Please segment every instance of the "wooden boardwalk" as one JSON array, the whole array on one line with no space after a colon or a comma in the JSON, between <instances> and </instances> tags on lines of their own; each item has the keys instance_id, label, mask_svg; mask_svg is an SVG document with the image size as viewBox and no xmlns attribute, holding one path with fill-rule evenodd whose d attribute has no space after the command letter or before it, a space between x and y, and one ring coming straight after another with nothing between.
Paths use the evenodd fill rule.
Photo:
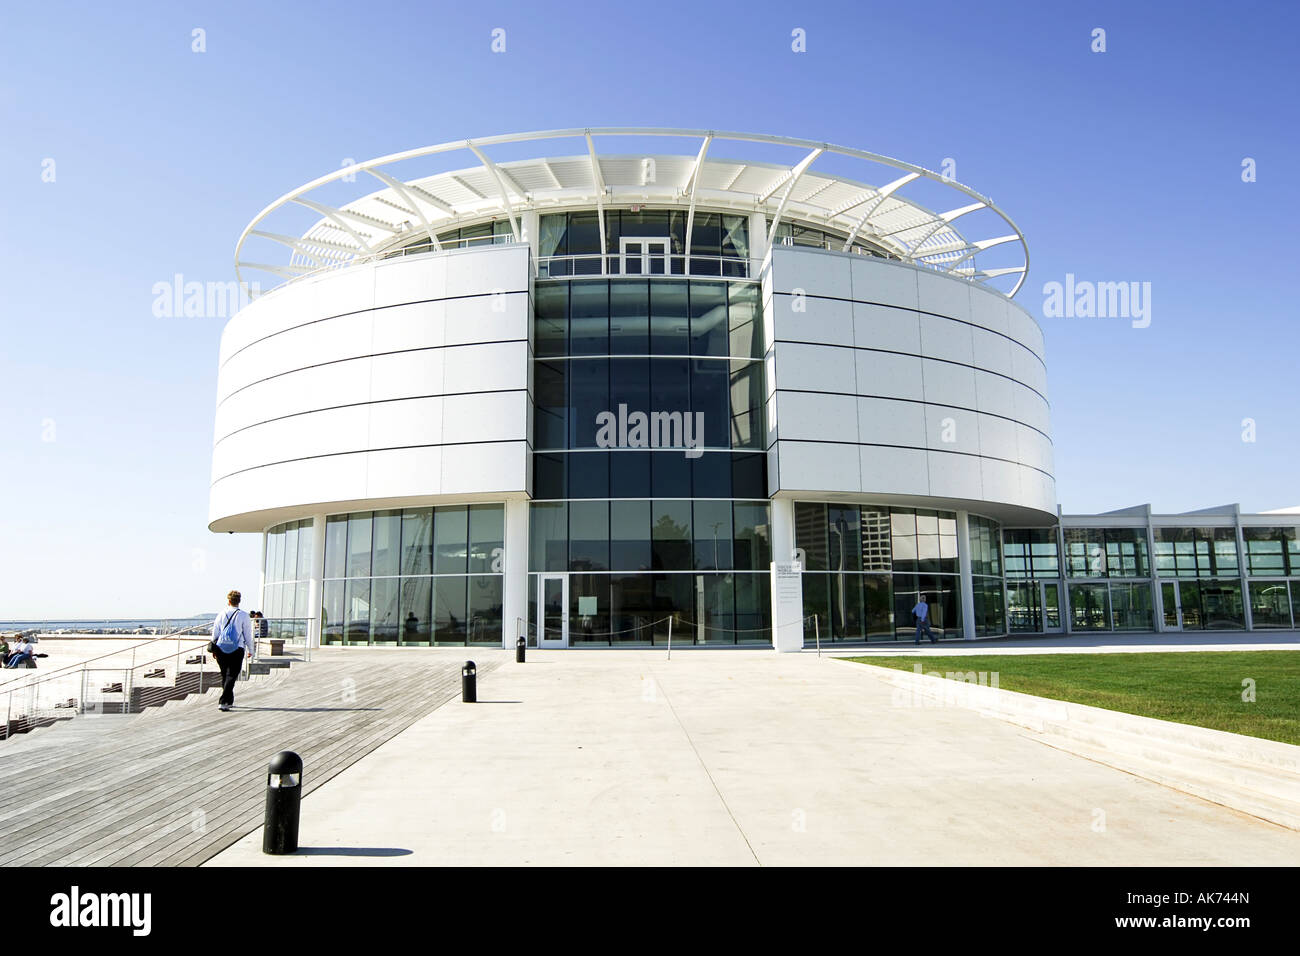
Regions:
<instances>
[{"instance_id":1,"label":"wooden boardwalk","mask_svg":"<svg viewBox=\"0 0 1300 956\"><path fill-rule=\"evenodd\" d=\"M80 718L0 743L0 866L198 865L262 825L267 761L279 750L295 750L304 760L304 796L427 714L460 695L460 667L467 656L477 657L480 678L497 667L504 654L475 649L372 652L325 648L313 660L236 687L236 711L218 712L216 690L139 715Z\"/></svg>"}]
</instances>

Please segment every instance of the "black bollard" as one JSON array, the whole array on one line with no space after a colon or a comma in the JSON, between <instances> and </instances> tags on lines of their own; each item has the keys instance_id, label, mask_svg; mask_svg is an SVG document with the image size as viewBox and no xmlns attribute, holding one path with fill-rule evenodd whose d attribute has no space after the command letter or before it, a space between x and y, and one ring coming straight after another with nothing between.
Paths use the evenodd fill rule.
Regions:
<instances>
[{"instance_id":1,"label":"black bollard","mask_svg":"<svg viewBox=\"0 0 1300 956\"><path fill-rule=\"evenodd\" d=\"M462 669L462 700L466 703L470 703L477 702L476 689L476 664L472 661L466 661Z\"/></svg>"},{"instance_id":2,"label":"black bollard","mask_svg":"<svg viewBox=\"0 0 1300 956\"><path fill-rule=\"evenodd\" d=\"M525 663L526 645L525 637L521 636L517 639L516 646L516 663Z\"/></svg>"},{"instance_id":3,"label":"black bollard","mask_svg":"<svg viewBox=\"0 0 1300 956\"><path fill-rule=\"evenodd\" d=\"M273 757L268 768L267 791L265 809L263 851L267 854L280 855L292 854L298 850L298 838L303 764L301 758L293 751L282 751Z\"/></svg>"}]
</instances>

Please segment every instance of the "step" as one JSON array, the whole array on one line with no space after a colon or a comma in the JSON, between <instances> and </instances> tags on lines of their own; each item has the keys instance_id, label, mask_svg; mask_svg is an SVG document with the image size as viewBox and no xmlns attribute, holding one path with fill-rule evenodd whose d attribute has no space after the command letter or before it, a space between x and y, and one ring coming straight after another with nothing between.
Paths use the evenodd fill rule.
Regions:
<instances>
[{"instance_id":1,"label":"step","mask_svg":"<svg viewBox=\"0 0 1300 956\"><path fill-rule=\"evenodd\" d=\"M1278 798L1274 795L1227 782L1218 774L1208 777L1181 767L1174 769L1170 765L1115 751L1091 747L1077 740L1055 734L1039 734L1031 732L1027 735L1046 745L1129 773L1167 787L1293 830L1300 830L1300 802Z\"/></svg>"},{"instance_id":2,"label":"step","mask_svg":"<svg viewBox=\"0 0 1300 956\"><path fill-rule=\"evenodd\" d=\"M1041 735L1095 752L1138 761L1160 768L1168 775L1186 774L1196 777L1218 780L1223 786L1237 788L1291 803L1300 813L1300 774L1233 756L1209 752L1198 747L1171 743L1144 735L1115 729L1090 727L1080 722L1049 722L1044 725Z\"/></svg>"}]
</instances>

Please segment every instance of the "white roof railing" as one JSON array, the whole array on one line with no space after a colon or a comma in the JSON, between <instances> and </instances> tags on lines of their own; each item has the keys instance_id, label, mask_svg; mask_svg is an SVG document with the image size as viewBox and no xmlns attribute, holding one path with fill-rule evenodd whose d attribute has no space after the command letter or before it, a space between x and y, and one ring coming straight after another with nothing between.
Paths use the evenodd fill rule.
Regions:
<instances>
[{"instance_id":1,"label":"white roof railing","mask_svg":"<svg viewBox=\"0 0 1300 956\"><path fill-rule=\"evenodd\" d=\"M236 273L242 282L244 270L260 270L287 279L364 260L425 238L439 250L438 234L452 228L504 217L516 241L521 235L520 213L583 208L598 209L603 243L607 207L634 204L683 208L692 226L698 209L765 214L770 220L768 244L775 240L781 222L795 222L845 237L845 252L857 241L868 243L904 261L975 282L1015 280L1009 291L991 286L1011 298L1024 285L1028 268L1028 250L1022 231L992 200L940 173L875 153L796 138L724 131L619 127L540 131L450 142L382 156L333 171L280 197L261 211L240 235L235 252ZM699 138L700 146L689 155L629 155L598 152L595 138ZM502 145L561 140L578 141L585 152L507 161L492 160L485 150ZM798 148L807 152L793 166L744 158L717 158L718 142ZM384 169L410 161L467 153L478 164L407 178ZM937 213L906 195L908 185L925 179L962 195L947 212ZM362 171L383 187L340 205L321 199L323 187L355 182ZM299 237L295 229L264 227L264 221L292 205L308 208L321 217ZM863 162L863 175L852 179L816 170L817 161L830 155ZM977 212L995 217L988 235L967 236L953 222ZM278 264L261 252L252 260L244 254L249 239L289 249L289 261ZM1001 260L979 269L974 260L987 250L1014 244L994 255Z\"/></svg>"}]
</instances>

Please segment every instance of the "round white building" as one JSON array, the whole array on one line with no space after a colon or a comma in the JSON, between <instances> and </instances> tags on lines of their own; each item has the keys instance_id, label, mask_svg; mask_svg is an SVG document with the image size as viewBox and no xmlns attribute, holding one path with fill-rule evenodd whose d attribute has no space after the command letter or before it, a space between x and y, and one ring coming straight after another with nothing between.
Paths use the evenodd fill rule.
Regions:
<instances>
[{"instance_id":1,"label":"round white building","mask_svg":"<svg viewBox=\"0 0 1300 956\"><path fill-rule=\"evenodd\" d=\"M783 137L689 130L575 129L462 141L386 156L333 173L283 196L255 217L235 253L241 281L284 280L230 320L221 342L209 528L265 534L262 607L280 631L331 644L512 645L521 633L540 646L642 645L673 644L775 644L912 637L911 607L926 594L936 630L969 637L1005 632L999 526L1052 527L1057 521L1042 331L1012 297L1026 278L1027 252L1021 232L990 200L937 173L870 153Z\"/></svg>"}]
</instances>

